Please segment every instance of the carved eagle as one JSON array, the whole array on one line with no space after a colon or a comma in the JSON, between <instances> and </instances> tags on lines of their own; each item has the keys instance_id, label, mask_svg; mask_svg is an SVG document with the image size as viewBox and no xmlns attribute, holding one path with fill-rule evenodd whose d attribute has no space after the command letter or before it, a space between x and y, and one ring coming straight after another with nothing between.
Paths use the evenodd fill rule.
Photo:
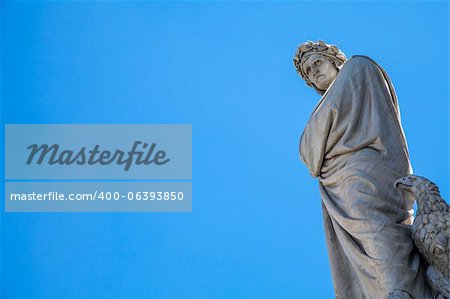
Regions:
<instances>
[{"instance_id":1,"label":"carved eagle","mask_svg":"<svg viewBox=\"0 0 450 299\"><path fill-rule=\"evenodd\" d=\"M423 177L413 175L409 175L400 179L395 182L396 187L411 193L416 201L418 207L415 219L411 227L411 233L415 243L419 251L429 264L427 271L427 278L433 292L437 298L443 298L450 299L450 266L449 262L450 258L450 207L443 199L440 195L438 187L434 183Z\"/></svg>"}]
</instances>

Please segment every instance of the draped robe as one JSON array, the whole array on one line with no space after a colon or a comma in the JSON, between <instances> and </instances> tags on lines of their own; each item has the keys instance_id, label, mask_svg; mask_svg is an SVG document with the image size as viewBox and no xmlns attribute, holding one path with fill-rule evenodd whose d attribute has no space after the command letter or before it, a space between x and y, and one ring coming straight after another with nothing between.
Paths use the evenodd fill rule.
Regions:
<instances>
[{"instance_id":1,"label":"draped robe","mask_svg":"<svg viewBox=\"0 0 450 299\"><path fill-rule=\"evenodd\" d=\"M429 290L424 281L423 266L418 253L415 249L410 234L410 225L413 220L412 210L413 200L400 194L394 187L395 180L411 173L408 150L400 120L400 115L396 95L390 80L382 68L369 58L362 56L354 56L345 63L313 112L302 135L300 143L300 152L301 158L307 166L312 176L318 177L322 201L325 233L327 243L336 298L355 299L373 298L384 299L393 290L404 290L416 299L429 298Z\"/></svg>"}]
</instances>

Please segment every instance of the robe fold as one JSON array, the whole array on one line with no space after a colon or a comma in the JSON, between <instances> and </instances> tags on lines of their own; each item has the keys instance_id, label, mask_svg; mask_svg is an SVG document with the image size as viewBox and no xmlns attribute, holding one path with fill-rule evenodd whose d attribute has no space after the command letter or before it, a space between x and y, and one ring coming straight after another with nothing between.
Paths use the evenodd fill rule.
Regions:
<instances>
[{"instance_id":1,"label":"robe fold","mask_svg":"<svg viewBox=\"0 0 450 299\"><path fill-rule=\"evenodd\" d=\"M418 299L431 297L424 280L423 266L419 254L414 248L409 226L413 220L412 210L413 202L412 198L405 197L393 187L395 180L411 173L408 150L400 120L400 114L394 89L390 80L382 68L369 58L362 56L354 56L346 62L316 107L307 124L300 141L300 155L313 177L318 177L322 201L325 233L327 243L336 298L355 299L373 298L384 299L393 290L403 290Z\"/></svg>"}]
</instances>

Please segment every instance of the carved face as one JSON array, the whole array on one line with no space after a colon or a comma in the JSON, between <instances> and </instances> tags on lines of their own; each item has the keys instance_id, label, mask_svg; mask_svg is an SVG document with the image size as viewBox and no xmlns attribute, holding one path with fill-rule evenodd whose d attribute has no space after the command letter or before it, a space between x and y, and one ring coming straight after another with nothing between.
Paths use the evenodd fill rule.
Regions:
<instances>
[{"instance_id":1,"label":"carved face","mask_svg":"<svg viewBox=\"0 0 450 299\"><path fill-rule=\"evenodd\" d=\"M326 90L337 76L338 70L335 66L330 59L325 56L318 54L312 54L304 61L302 65L304 73L306 74L308 78L318 89L322 90Z\"/></svg>"}]
</instances>

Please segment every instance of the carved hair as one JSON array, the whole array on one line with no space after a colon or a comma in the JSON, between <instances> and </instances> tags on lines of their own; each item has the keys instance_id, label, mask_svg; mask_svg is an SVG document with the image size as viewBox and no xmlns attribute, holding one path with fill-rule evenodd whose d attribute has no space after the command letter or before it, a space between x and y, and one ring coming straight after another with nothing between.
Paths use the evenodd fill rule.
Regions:
<instances>
[{"instance_id":1,"label":"carved hair","mask_svg":"<svg viewBox=\"0 0 450 299\"><path fill-rule=\"evenodd\" d=\"M296 53L293 59L294 65L298 73L308 86L314 87L318 92L322 94L313 83L309 80L308 76L304 72L302 66L308 57L313 54L319 54L328 57L333 62L338 70L344 64L347 59L343 52L342 52L334 45L327 44L323 41L320 40L316 42L308 41L299 45Z\"/></svg>"}]
</instances>

